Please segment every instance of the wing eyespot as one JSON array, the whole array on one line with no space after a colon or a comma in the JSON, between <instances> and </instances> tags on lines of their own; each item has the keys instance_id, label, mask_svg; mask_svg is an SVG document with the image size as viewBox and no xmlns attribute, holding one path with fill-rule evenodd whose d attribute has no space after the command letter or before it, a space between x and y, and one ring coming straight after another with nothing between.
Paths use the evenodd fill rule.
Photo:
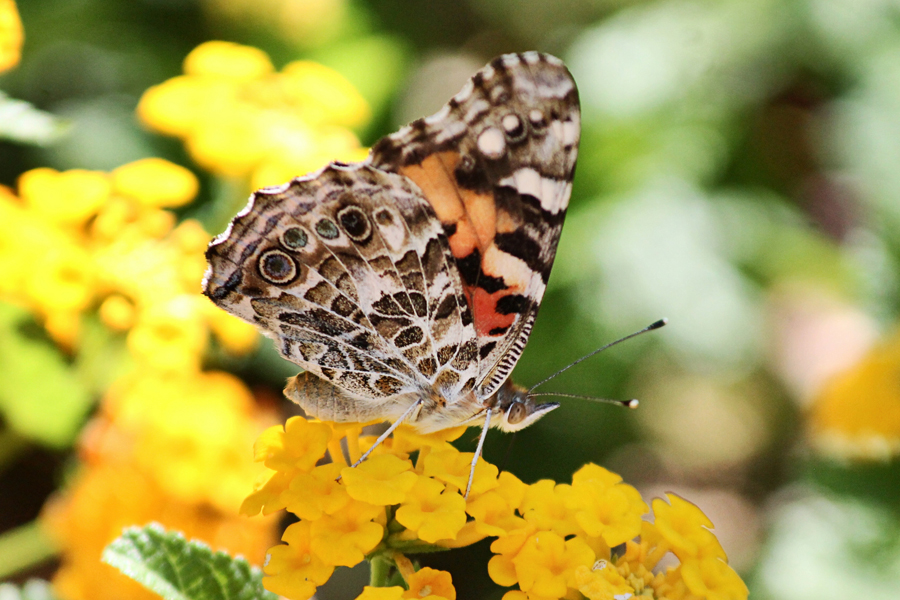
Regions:
<instances>
[{"instance_id":1,"label":"wing eyespot","mask_svg":"<svg viewBox=\"0 0 900 600\"><path fill-rule=\"evenodd\" d=\"M297 264L292 257L283 251L278 249L271 249L261 254L258 260L258 270L261 276L268 282L277 285L284 285L290 283L296 279L299 274L299 269Z\"/></svg>"},{"instance_id":2,"label":"wing eyespot","mask_svg":"<svg viewBox=\"0 0 900 600\"><path fill-rule=\"evenodd\" d=\"M281 244L287 249L296 251L305 247L308 243L308 236L306 232L299 227L291 227L282 232L280 238Z\"/></svg>"},{"instance_id":3,"label":"wing eyespot","mask_svg":"<svg viewBox=\"0 0 900 600\"><path fill-rule=\"evenodd\" d=\"M513 113L509 113L501 119L501 126L503 127L507 140L511 143L516 143L521 141L526 137L527 129L522 119L517 115Z\"/></svg>"},{"instance_id":4,"label":"wing eyespot","mask_svg":"<svg viewBox=\"0 0 900 600\"><path fill-rule=\"evenodd\" d=\"M372 232L371 224L368 218L362 210L356 206L350 205L340 210L337 215L338 220L343 229L353 241L364 243L370 239Z\"/></svg>"},{"instance_id":5,"label":"wing eyespot","mask_svg":"<svg viewBox=\"0 0 900 600\"><path fill-rule=\"evenodd\" d=\"M325 239L331 240L337 238L339 235L339 231L337 226L331 219L324 218L315 223L315 229L318 235Z\"/></svg>"}]
</instances>

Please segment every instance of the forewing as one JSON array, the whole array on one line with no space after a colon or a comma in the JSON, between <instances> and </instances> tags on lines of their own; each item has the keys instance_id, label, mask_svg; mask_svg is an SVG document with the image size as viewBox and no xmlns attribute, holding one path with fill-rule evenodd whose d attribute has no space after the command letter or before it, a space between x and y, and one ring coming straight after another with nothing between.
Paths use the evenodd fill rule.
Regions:
<instances>
[{"instance_id":1,"label":"forewing","mask_svg":"<svg viewBox=\"0 0 900 600\"><path fill-rule=\"evenodd\" d=\"M478 397L487 398L505 381L525 347L548 280L569 199L580 134L580 113L576 85L562 62L550 56L533 52L499 57L477 73L457 95L436 114L414 122L375 144L368 161L374 167L409 177L421 190L443 225L472 312L478 347Z\"/></svg>"}]
</instances>

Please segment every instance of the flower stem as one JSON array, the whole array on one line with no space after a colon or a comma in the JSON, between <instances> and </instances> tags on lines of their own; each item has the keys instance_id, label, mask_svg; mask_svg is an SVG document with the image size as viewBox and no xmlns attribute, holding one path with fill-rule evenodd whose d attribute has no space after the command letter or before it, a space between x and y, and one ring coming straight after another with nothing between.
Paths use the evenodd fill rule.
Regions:
<instances>
[{"instance_id":1,"label":"flower stem","mask_svg":"<svg viewBox=\"0 0 900 600\"><path fill-rule=\"evenodd\" d=\"M387 586L392 562L389 558L381 555L375 555L370 561L370 580L369 585L373 587L383 587Z\"/></svg>"}]
</instances>

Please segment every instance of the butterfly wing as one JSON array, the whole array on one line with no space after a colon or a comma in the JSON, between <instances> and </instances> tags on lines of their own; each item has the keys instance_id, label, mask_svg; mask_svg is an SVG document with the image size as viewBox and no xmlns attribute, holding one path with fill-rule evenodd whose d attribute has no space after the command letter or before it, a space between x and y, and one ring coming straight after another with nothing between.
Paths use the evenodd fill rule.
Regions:
<instances>
[{"instance_id":1,"label":"butterfly wing","mask_svg":"<svg viewBox=\"0 0 900 600\"><path fill-rule=\"evenodd\" d=\"M475 336L471 316L443 229L421 191L403 176L381 171L367 164L344 165L338 163L279 187L258 190L225 232L212 242L207 252L209 267L204 283L204 293L222 308L258 326L277 341L281 354L337 388L340 401L369 418L396 418L416 398L436 387L446 397L456 397L474 388L477 372ZM318 393L325 388L304 378L293 386ZM349 414L335 420L357 420Z\"/></svg>"},{"instance_id":2,"label":"butterfly wing","mask_svg":"<svg viewBox=\"0 0 900 600\"><path fill-rule=\"evenodd\" d=\"M477 341L479 365L477 391L479 398L487 398L507 379L526 345L550 273L571 190L580 133L580 112L576 86L566 67L554 57L534 52L501 56L479 71L454 98L435 115L416 121L375 144L367 161L376 168L408 177L421 189L443 226L472 313Z\"/></svg>"}]
</instances>

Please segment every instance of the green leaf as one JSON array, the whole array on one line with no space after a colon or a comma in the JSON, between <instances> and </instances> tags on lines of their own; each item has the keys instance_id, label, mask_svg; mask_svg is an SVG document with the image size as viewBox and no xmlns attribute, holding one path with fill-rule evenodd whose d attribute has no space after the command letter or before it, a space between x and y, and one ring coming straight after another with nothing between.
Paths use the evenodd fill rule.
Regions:
<instances>
[{"instance_id":1,"label":"green leaf","mask_svg":"<svg viewBox=\"0 0 900 600\"><path fill-rule=\"evenodd\" d=\"M4 583L0 584L0 600L55 600L51 585L48 581L37 579L30 579L21 588L9 583Z\"/></svg>"},{"instance_id":2,"label":"green leaf","mask_svg":"<svg viewBox=\"0 0 900 600\"><path fill-rule=\"evenodd\" d=\"M71 445L93 402L93 397L64 357L35 322L27 310L8 304L0 303L0 366L0 410L10 427L22 435L50 446L62 448Z\"/></svg>"},{"instance_id":3,"label":"green leaf","mask_svg":"<svg viewBox=\"0 0 900 600\"><path fill-rule=\"evenodd\" d=\"M0 91L0 138L17 142L41 146L49 145L65 135L70 128L70 123L38 109L27 102L11 98Z\"/></svg>"},{"instance_id":4,"label":"green leaf","mask_svg":"<svg viewBox=\"0 0 900 600\"><path fill-rule=\"evenodd\" d=\"M276 596L262 588L262 572L242 558L234 558L223 552L214 552L204 543L197 541L187 541L180 532L167 532L158 524L151 524L142 528L132 527L125 529L122 535L107 546L102 555L103 561L117 568L125 574L167 600L275 600Z\"/></svg>"}]
</instances>

